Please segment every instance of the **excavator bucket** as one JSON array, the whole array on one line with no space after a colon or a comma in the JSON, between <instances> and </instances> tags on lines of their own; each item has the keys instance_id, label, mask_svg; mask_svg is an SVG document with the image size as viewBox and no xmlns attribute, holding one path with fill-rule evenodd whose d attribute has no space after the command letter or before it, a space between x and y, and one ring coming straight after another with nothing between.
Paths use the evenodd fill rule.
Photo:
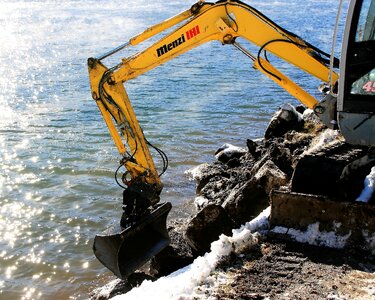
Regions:
<instances>
[{"instance_id":1,"label":"excavator bucket","mask_svg":"<svg viewBox=\"0 0 375 300\"><path fill-rule=\"evenodd\" d=\"M170 241L166 225L167 216L172 206L171 203L168 202L161 205L134 224L124 229L122 227L112 228L100 234L96 235L93 247L94 253L98 260L118 277L122 279L125 279L168 245Z\"/></svg>"}]
</instances>

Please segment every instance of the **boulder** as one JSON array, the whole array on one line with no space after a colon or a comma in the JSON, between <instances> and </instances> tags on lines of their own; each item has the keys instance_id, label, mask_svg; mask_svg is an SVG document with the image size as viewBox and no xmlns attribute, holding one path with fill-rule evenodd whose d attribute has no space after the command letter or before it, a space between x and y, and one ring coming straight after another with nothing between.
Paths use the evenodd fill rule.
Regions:
<instances>
[{"instance_id":1,"label":"boulder","mask_svg":"<svg viewBox=\"0 0 375 300\"><path fill-rule=\"evenodd\" d=\"M202 189L203 189L210 180L214 177L229 177L229 174L227 172L227 166L220 164L209 164L205 163L198 166L186 173L190 174L190 175L193 179L197 181L196 194L200 194Z\"/></svg>"},{"instance_id":2,"label":"boulder","mask_svg":"<svg viewBox=\"0 0 375 300\"><path fill-rule=\"evenodd\" d=\"M231 235L231 231L235 225L221 205L210 204L206 206L193 217L188 224L185 234L185 236L190 246L200 255L204 254L210 250L210 246L212 242L217 240L221 234Z\"/></svg>"},{"instance_id":3,"label":"boulder","mask_svg":"<svg viewBox=\"0 0 375 300\"><path fill-rule=\"evenodd\" d=\"M258 150L258 143L250 139L247 139L247 142L246 142L249 153L256 159L260 157L261 153L262 152Z\"/></svg>"},{"instance_id":4,"label":"boulder","mask_svg":"<svg viewBox=\"0 0 375 300\"><path fill-rule=\"evenodd\" d=\"M257 172L254 176L254 180L257 184L261 186L265 193L268 195L272 189L277 189L282 186L287 185L289 181L287 175L278 168L275 163L271 160L267 160Z\"/></svg>"},{"instance_id":5,"label":"boulder","mask_svg":"<svg viewBox=\"0 0 375 300\"><path fill-rule=\"evenodd\" d=\"M247 150L240 147L226 143L218 149L215 153L215 156L217 160L221 162L226 163L232 159L241 157L242 156L247 152Z\"/></svg>"},{"instance_id":6,"label":"boulder","mask_svg":"<svg viewBox=\"0 0 375 300\"><path fill-rule=\"evenodd\" d=\"M284 104L273 116L265 132L264 138L269 139L275 137L279 137L283 135L290 130L303 126L303 119L302 114L297 111L291 104Z\"/></svg>"},{"instance_id":7,"label":"boulder","mask_svg":"<svg viewBox=\"0 0 375 300\"><path fill-rule=\"evenodd\" d=\"M196 255L193 253L194 251L190 246L184 236L184 233L186 229L185 220L180 219L176 219L169 222L168 226L168 230L171 241L169 245L159 253L152 258L150 265L150 274L156 277L159 277L167 275L175 271L192 263Z\"/></svg>"},{"instance_id":8,"label":"boulder","mask_svg":"<svg viewBox=\"0 0 375 300\"><path fill-rule=\"evenodd\" d=\"M268 197L263 188L256 183L257 182L252 179L244 183L239 183L229 194L222 205L225 210L233 221L235 221L237 226L241 225L257 216L268 204Z\"/></svg>"}]
</instances>

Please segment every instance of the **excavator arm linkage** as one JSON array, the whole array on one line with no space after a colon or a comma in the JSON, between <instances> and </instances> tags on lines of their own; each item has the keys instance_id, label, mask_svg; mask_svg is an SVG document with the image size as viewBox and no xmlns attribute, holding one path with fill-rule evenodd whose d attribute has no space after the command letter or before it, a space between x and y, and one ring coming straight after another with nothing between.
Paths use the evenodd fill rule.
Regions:
<instances>
[{"instance_id":1,"label":"excavator arm linkage","mask_svg":"<svg viewBox=\"0 0 375 300\"><path fill-rule=\"evenodd\" d=\"M126 168L126 176L123 176L123 182L130 190L124 197L124 204L130 202L130 207L137 212L138 217L151 208L155 208L159 201L159 195L162 189L160 178L149 150L148 143L137 120L128 96L124 87L124 83L200 45L215 40L224 44L233 45L250 59L252 66L270 78L308 107L313 108L317 105L318 101L294 82L279 71L265 58L260 57L265 52L269 52L326 83L338 81L337 73L330 73L326 54L295 35L282 28L255 9L240 1L224 0L214 3L198 2L189 9L165 21L151 27L117 48L97 58L89 58L88 63L91 90L93 98L96 102L119 152L122 156L121 164ZM174 27L178 27L144 50L132 56L123 58L118 65L108 68L102 63L103 59L127 47L138 45L148 39ZM115 263L106 261L114 256L100 260L120 277L124 277L147 261L157 251L145 251L148 255L141 256L134 266L122 269L118 265L119 257ZM255 55L237 42L237 38L242 38L259 47L259 52ZM109 246L96 246L96 251L108 251L108 247L118 254L118 240ZM138 252L142 246L161 250L159 246L145 245L139 244ZM164 210L160 217L165 219L170 207ZM167 239L165 228L161 228L162 236ZM130 264L131 254L126 261L122 264ZM121 234L117 236L123 241L127 238ZM125 199L131 194L130 200ZM149 216L155 216L154 211Z\"/></svg>"}]
</instances>

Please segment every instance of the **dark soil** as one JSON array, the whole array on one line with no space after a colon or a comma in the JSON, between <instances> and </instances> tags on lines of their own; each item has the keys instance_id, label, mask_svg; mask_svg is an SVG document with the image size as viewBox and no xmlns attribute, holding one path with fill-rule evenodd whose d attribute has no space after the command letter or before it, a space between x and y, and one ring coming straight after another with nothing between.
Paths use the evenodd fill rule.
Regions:
<instances>
[{"instance_id":1,"label":"dark soil","mask_svg":"<svg viewBox=\"0 0 375 300\"><path fill-rule=\"evenodd\" d=\"M232 280L220 286L212 296L218 299L375 299L375 257L368 254L351 253L349 250L343 251L289 242L285 243L269 237L257 247L241 257L233 255L221 264L221 269L227 273Z\"/></svg>"}]
</instances>

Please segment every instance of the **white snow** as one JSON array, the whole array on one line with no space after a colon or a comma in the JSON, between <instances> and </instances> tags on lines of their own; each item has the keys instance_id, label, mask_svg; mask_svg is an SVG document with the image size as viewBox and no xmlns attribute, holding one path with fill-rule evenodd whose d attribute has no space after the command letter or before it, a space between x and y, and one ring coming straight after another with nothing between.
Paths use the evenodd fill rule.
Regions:
<instances>
[{"instance_id":1,"label":"white snow","mask_svg":"<svg viewBox=\"0 0 375 300\"><path fill-rule=\"evenodd\" d=\"M303 120L306 121L311 121L316 123L321 122L319 118L314 112L312 109L307 109L303 112L302 117L303 115Z\"/></svg>"},{"instance_id":2,"label":"white snow","mask_svg":"<svg viewBox=\"0 0 375 300\"><path fill-rule=\"evenodd\" d=\"M327 129L326 130L322 132L319 136L312 141L310 148L306 150L303 154L309 154L313 152L315 152L330 144L330 145L338 141L338 138L341 136L338 130Z\"/></svg>"},{"instance_id":3,"label":"white snow","mask_svg":"<svg viewBox=\"0 0 375 300\"><path fill-rule=\"evenodd\" d=\"M184 300L197 298L202 299L202 289L198 288L203 284L206 286L215 285L215 274L212 274L218 263L223 257L227 256L233 251L238 253L258 243L258 234L252 232L266 227L268 223L268 219L270 212L270 207L267 207L258 217L242 226L240 229L234 230L232 237L221 235L218 240L211 244L211 251L203 256L196 258L192 264L154 282L148 281L144 281L140 286L133 289L127 293L113 298L117 300L142 299L151 299L155 300L162 299L174 300L175 299Z\"/></svg>"},{"instance_id":4,"label":"white snow","mask_svg":"<svg viewBox=\"0 0 375 300\"><path fill-rule=\"evenodd\" d=\"M203 171L210 165L207 163L203 163L193 168L186 170L184 173L189 176L189 179L194 180L200 181L203 176L205 172Z\"/></svg>"},{"instance_id":5,"label":"white snow","mask_svg":"<svg viewBox=\"0 0 375 300\"><path fill-rule=\"evenodd\" d=\"M247 152L246 149L227 143L225 143L218 149L215 155L216 158L218 159L221 155L225 155L228 157L236 153L245 153Z\"/></svg>"},{"instance_id":6,"label":"white snow","mask_svg":"<svg viewBox=\"0 0 375 300\"><path fill-rule=\"evenodd\" d=\"M366 176L365 180L364 181L364 188L361 193L359 197L356 200L356 201L368 203L371 198L373 194L375 187L375 167L372 167L370 174Z\"/></svg>"},{"instance_id":7,"label":"white snow","mask_svg":"<svg viewBox=\"0 0 375 300\"><path fill-rule=\"evenodd\" d=\"M328 231L319 231L319 222L308 225L307 231L303 231L292 228L287 228L279 226L274 227L271 231L275 233L283 234L287 234L295 240L302 243L306 243L312 245L325 246L327 247L340 249L344 248L348 239L351 235L351 231L346 235L341 236L334 231L326 232ZM340 227L340 223L336 223L336 228Z\"/></svg>"},{"instance_id":8,"label":"white snow","mask_svg":"<svg viewBox=\"0 0 375 300\"><path fill-rule=\"evenodd\" d=\"M293 115L297 116L299 122L303 120L303 115L297 111L295 107L291 104L290 103L286 103L281 106L281 113L279 116L280 118L288 121L290 119L290 115L289 112L292 112Z\"/></svg>"},{"instance_id":9,"label":"white snow","mask_svg":"<svg viewBox=\"0 0 375 300\"><path fill-rule=\"evenodd\" d=\"M199 209L205 206L209 202L208 199L202 196L199 196L195 198L194 203L197 209Z\"/></svg>"},{"instance_id":10,"label":"white snow","mask_svg":"<svg viewBox=\"0 0 375 300\"><path fill-rule=\"evenodd\" d=\"M94 290L93 293L94 295L95 293L95 299L108 299L110 295L111 292L121 280L120 279L116 279L103 286Z\"/></svg>"}]
</instances>

